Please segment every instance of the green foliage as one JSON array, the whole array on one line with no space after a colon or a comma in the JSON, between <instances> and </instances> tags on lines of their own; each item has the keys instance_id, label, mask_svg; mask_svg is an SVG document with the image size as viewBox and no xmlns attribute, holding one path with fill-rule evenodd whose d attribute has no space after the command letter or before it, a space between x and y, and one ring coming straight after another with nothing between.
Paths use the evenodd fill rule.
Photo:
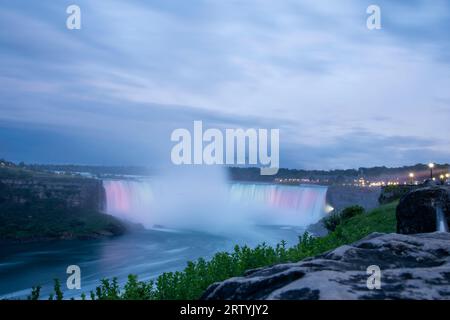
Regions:
<instances>
[{"instance_id":1,"label":"green foliage","mask_svg":"<svg viewBox=\"0 0 450 320\"><path fill-rule=\"evenodd\" d=\"M101 281L101 285L97 287L95 291L96 299L101 300L119 300L120 296L120 290L117 279L115 276L111 281L108 279L102 279Z\"/></svg>"},{"instance_id":2,"label":"green foliage","mask_svg":"<svg viewBox=\"0 0 450 320\"><path fill-rule=\"evenodd\" d=\"M351 206L344 209L339 213L334 213L330 215L322 220L323 224L327 230L331 231L335 231L337 227L337 226L353 217L364 213L365 209L361 206L355 205L356 206Z\"/></svg>"},{"instance_id":3,"label":"green foliage","mask_svg":"<svg viewBox=\"0 0 450 320\"><path fill-rule=\"evenodd\" d=\"M124 287L124 292L121 298L127 300L153 300L155 297L155 292L153 291L154 285L153 281L146 282L138 281L138 277L135 275L129 275L128 280Z\"/></svg>"},{"instance_id":4,"label":"green foliage","mask_svg":"<svg viewBox=\"0 0 450 320\"><path fill-rule=\"evenodd\" d=\"M40 285L36 285L38 286L33 286L32 289L30 296L28 296L28 300L39 300L41 287Z\"/></svg>"},{"instance_id":5,"label":"green foliage","mask_svg":"<svg viewBox=\"0 0 450 320\"><path fill-rule=\"evenodd\" d=\"M297 244L288 248L285 241L280 242L275 248L263 243L253 248L246 246L235 246L233 252L217 252L211 260L207 261L201 258L194 262L188 262L186 268L182 271L162 273L155 281L139 281L137 275L129 275L127 283L121 289L117 282L117 278L101 280L101 284L89 294L92 300L149 300L198 299L208 286L215 282L222 281L231 277L243 275L246 270L272 265L279 263L294 262L326 252L342 245L354 242L374 232L382 232L386 233L395 232L396 226L395 209L398 203L392 203L380 207L366 214L362 214L360 209L353 207L344 214L345 218L336 228L333 232L324 237L317 238L305 233L299 237Z\"/></svg>"},{"instance_id":6,"label":"green foliage","mask_svg":"<svg viewBox=\"0 0 450 320\"><path fill-rule=\"evenodd\" d=\"M91 210L74 208L67 208L63 201L58 199L35 199L28 195L26 189L16 191L11 195L19 198L32 199L24 204L16 204L9 201L1 201L1 197L11 190L3 190L0 182L0 239L13 240L23 240L45 238L43 239L64 238L83 238L95 236L100 231L107 231L113 234L119 234L123 233L123 226L121 222L114 217Z\"/></svg>"},{"instance_id":7,"label":"green foliage","mask_svg":"<svg viewBox=\"0 0 450 320\"><path fill-rule=\"evenodd\" d=\"M329 231L333 232L336 228L341 222L341 218L339 213L333 213L322 219L322 222L325 228Z\"/></svg>"},{"instance_id":8,"label":"green foliage","mask_svg":"<svg viewBox=\"0 0 450 320\"><path fill-rule=\"evenodd\" d=\"M382 205L383 204L389 203L399 199L408 193L415 189L419 188L421 186L411 185L390 185L382 187L381 193L379 197L379 201Z\"/></svg>"},{"instance_id":9,"label":"green foliage","mask_svg":"<svg viewBox=\"0 0 450 320\"><path fill-rule=\"evenodd\" d=\"M49 298L49 300L63 300L63 293L61 289L61 285L59 279L54 279L54 293L51 294Z\"/></svg>"},{"instance_id":10,"label":"green foliage","mask_svg":"<svg viewBox=\"0 0 450 320\"><path fill-rule=\"evenodd\" d=\"M346 208L343 210L342 211L340 215L341 215L342 219L347 220L357 215L363 214L365 211L366 210L362 207L358 205L354 205L356 206L351 206Z\"/></svg>"}]
</instances>

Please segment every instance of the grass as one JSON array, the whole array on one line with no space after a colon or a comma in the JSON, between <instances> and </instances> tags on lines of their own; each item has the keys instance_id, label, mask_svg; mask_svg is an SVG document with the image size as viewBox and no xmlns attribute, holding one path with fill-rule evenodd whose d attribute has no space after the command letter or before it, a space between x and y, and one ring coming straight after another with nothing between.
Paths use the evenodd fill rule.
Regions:
<instances>
[{"instance_id":1,"label":"grass","mask_svg":"<svg viewBox=\"0 0 450 320\"><path fill-rule=\"evenodd\" d=\"M346 221L341 225L336 228L335 232L330 233L326 238L344 243L341 244L347 244L358 240L374 232L389 233L396 232L396 219L395 210L399 202L397 201L381 206L369 212L370 213L355 216Z\"/></svg>"},{"instance_id":2,"label":"grass","mask_svg":"<svg viewBox=\"0 0 450 320\"><path fill-rule=\"evenodd\" d=\"M300 236L297 244L288 248L284 241L273 247L263 244L253 248L246 246L236 246L233 252L217 252L209 262L201 258L194 262L188 262L186 267L183 271L162 273L155 281L139 281L136 275L129 275L128 281L122 289L118 284L117 278L101 280L101 284L95 290L90 293L90 299L97 300L116 300L120 299L145 300L198 299L208 286L214 283L231 277L243 275L246 270L273 265L278 263L293 262L317 255L341 246L358 240L374 232L393 233L396 229L396 223L395 210L398 203L394 202L380 207L365 214L361 214L348 219L339 224L334 231L324 237L316 238L306 234ZM30 299L39 297L39 285L33 289ZM60 292L56 291L53 296L61 296ZM83 294L80 298L85 299L87 295Z\"/></svg>"}]
</instances>

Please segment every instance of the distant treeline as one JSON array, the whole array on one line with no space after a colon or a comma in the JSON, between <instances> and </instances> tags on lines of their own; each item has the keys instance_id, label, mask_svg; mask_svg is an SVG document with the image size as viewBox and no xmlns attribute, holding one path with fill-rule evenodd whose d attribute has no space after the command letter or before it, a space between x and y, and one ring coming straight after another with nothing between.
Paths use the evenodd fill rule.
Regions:
<instances>
[{"instance_id":1,"label":"distant treeline","mask_svg":"<svg viewBox=\"0 0 450 320\"><path fill-rule=\"evenodd\" d=\"M327 183L331 184L338 183L345 183L361 177L366 179L407 177L410 172L414 172L416 179L426 179L429 175L429 169L427 164L415 164L417 165L391 168L385 166L371 167L370 168L362 167L355 169L333 170L315 170L291 169L281 168L276 175L270 176L261 176L259 168L253 167L228 167L230 178L233 180L271 182L277 179L305 179L314 182ZM72 164L64 165L42 164L28 164L22 163L16 164L0 159L0 163L10 167L13 166L31 171L38 171L75 173L86 172L95 175L148 175L156 172L147 167L139 166L123 166L79 165ZM433 170L436 175L449 172L450 164L436 164Z\"/></svg>"},{"instance_id":2,"label":"distant treeline","mask_svg":"<svg viewBox=\"0 0 450 320\"><path fill-rule=\"evenodd\" d=\"M151 173L149 168L138 166L109 166L77 165L52 165L33 164L25 166L29 169L39 171L57 171L71 173L77 173L84 172L89 173L93 175L147 175Z\"/></svg>"},{"instance_id":3,"label":"distant treeline","mask_svg":"<svg viewBox=\"0 0 450 320\"><path fill-rule=\"evenodd\" d=\"M427 178L429 174L429 169L427 164L417 164L416 165L391 168L385 166L373 167L369 168L363 167L356 169L334 170L313 170L291 169L280 169L276 175L272 176L260 176L260 168L241 168L235 167L229 168L230 176L233 180L260 181L272 181L275 179L305 179L312 181L327 183L343 183L351 181L360 177L364 177L365 179L407 177L410 172L414 172L416 179ZM435 174L445 173L449 172L450 164L436 164L433 170Z\"/></svg>"}]
</instances>

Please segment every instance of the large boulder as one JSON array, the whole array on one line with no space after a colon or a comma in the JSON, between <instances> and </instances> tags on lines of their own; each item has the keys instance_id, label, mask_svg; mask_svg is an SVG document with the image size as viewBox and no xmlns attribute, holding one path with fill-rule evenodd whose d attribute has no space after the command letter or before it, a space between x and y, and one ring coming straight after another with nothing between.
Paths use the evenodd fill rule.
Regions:
<instances>
[{"instance_id":1,"label":"large boulder","mask_svg":"<svg viewBox=\"0 0 450 320\"><path fill-rule=\"evenodd\" d=\"M412 191L402 197L396 210L397 224L397 232L404 234L412 234L433 232L437 230L436 212L437 208L441 208L444 215L447 220L447 224L450 225L450 189L445 186L429 186Z\"/></svg>"},{"instance_id":2,"label":"large boulder","mask_svg":"<svg viewBox=\"0 0 450 320\"><path fill-rule=\"evenodd\" d=\"M234 299L238 300L269 299L450 299L450 233L436 233L409 235L375 233L353 244L343 246L314 258L310 258L296 263L281 264L273 266L249 271L242 277L236 277L211 285L203 295L203 299ZM381 270L381 288L370 290L367 286L368 275L367 268L372 265L377 265Z\"/></svg>"}]
</instances>

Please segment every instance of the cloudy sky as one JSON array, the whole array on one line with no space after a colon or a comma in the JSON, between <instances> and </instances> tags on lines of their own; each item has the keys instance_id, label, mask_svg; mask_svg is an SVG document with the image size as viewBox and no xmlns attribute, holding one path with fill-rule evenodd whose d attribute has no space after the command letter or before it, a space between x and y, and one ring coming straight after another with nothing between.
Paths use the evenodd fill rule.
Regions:
<instances>
[{"instance_id":1,"label":"cloudy sky","mask_svg":"<svg viewBox=\"0 0 450 320\"><path fill-rule=\"evenodd\" d=\"M280 128L280 166L295 168L347 168L378 165L396 166L431 161L450 162L450 4L447 0L333 1L303 0L138 0L120 1L0 0L0 158L28 162L138 165L159 166L170 160L170 133L177 128L192 128L192 120L202 120L205 127L224 128ZM66 29L66 7L76 3L81 9L82 30ZM382 30L367 30L367 8L371 3L381 7Z\"/></svg>"}]
</instances>

